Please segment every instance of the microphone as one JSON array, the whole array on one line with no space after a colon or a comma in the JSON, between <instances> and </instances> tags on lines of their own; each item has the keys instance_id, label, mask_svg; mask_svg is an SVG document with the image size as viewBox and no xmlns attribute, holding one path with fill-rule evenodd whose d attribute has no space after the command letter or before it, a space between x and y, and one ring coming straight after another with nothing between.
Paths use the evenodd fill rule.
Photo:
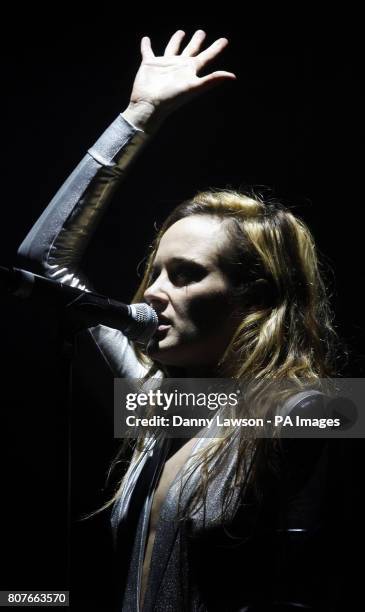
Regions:
<instances>
[{"instance_id":1,"label":"microphone","mask_svg":"<svg viewBox=\"0 0 365 612\"><path fill-rule=\"evenodd\" d=\"M62 312L66 315L67 321L71 323L73 332L100 324L122 331L130 339L144 344L148 342L158 326L158 318L154 309L145 303L126 305L101 294L83 291L79 289L15 267L7 268L0 265L0 289L2 293L13 295L22 299L30 299Z\"/></svg>"}]
</instances>

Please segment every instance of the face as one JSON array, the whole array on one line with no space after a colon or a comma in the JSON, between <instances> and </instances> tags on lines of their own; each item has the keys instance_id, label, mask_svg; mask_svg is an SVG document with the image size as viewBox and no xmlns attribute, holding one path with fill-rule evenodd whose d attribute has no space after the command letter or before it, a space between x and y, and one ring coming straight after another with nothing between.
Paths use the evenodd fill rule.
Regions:
<instances>
[{"instance_id":1,"label":"face","mask_svg":"<svg viewBox=\"0 0 365 612\"><path fill-rule=\"evenodd\" d=\"M144 294L144 298L158 313L160 326L148 345L148 353L153 359L167 365L185 367L214 366L219 361L237 326L236 311L230 300L231 290L229 281L219 267L218 256L223 251L227 239L221 221L209 215L195 215L177 221L163 235L154 261L150 284Z\"/></svg>"}]
</instances>

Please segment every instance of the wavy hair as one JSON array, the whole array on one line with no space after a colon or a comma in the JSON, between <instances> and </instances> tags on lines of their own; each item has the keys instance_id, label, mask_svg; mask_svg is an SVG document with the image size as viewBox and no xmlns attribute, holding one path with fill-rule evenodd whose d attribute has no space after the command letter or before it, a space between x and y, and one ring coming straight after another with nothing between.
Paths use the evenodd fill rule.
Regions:
<instances>
[{"instance_id":1,"label":"wavy hair","mask_svg":"<svg viewBox=\"0 0 365 612\"><path fill-rule=\"evenodd\" d=\"M147 259L143 277L132 302L144 302L144 293L150 282L151 270L162 236L178 220L195 215L210 215L222 221L227 237L226 245L220 256L220 266L231 282L232 294L243 310L237 328L218 365L219 376L239 380L249 379L254 382L252 396L258 397L265 381L292 381L299 389L306 385L317 386L322 378L336 376L340 342L334 327L326 277L313 237L306 223L285 206L272 198L265 198L252 187L245 192L228 189L221 190L212 188L198 193L175 208L158 231ZM228 447L233 431L229 427L222 438L214 439L195 455L194 470L201 466L201 476L189 504L190 511L204 501L210 480L214 477L214 461L222 458ZM248 440L243 436L239 443L236 468L231 488L258 477L260 460L267 462L270 445L267 440ZM144 442L141 438L136 444L131 462L113 497L102 509L108 506L121 496L131 468L144 453ZM169 368L151 360L136 344L135 351L141 362L148 366L148 377L162 369L166 377L172 374ZM119 453L113 468L120 457Z\"/></svg>"}]
</instances>

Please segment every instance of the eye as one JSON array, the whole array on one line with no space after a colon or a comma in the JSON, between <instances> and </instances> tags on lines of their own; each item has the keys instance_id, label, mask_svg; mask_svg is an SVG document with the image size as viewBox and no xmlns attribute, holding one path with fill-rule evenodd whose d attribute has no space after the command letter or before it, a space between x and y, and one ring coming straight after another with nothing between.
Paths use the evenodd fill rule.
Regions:
<instances>
[{"instance_id":1,"label":"eye","mask_svg":"<svg viewBox=\"0 0 365 612\"><path fill-rule=\"evenodd\" d=\"M189 284L193 282L197 282L203 278L206 274L206 270L201 266L197 264L178 264L170 269L169 275L170 279L175 285L179 286L183 286Z\"/></svg>"},{"instance_id":2,"label":"eye","mask_svg":"<svg viewBox=\"0 0 365 612\"><path fill-rule=\"evenodd\" d=\"M195 262L170 262L167 266L167 271L170 282L179 287L187 285L191 283L199 281L207 275L208 271L204 266ZM152 285L160 275L161 270L156 267L151 270L148 282L148 288Z\"/></svg>"}]
</instances>

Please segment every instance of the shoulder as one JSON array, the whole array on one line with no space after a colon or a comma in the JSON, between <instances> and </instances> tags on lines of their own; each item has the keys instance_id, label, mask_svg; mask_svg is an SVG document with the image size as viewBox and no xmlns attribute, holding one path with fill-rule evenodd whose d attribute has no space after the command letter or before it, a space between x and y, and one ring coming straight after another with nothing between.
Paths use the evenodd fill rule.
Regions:
<instances>
[{"instance_id":1,"label":"shoulder","mask_svg":"<svg viewBox=\"0 0 365 612\"><path fill-rule=\"evenodd\" d=\"M309 470L327 455L331 442L327 433L327 428L319 427L319 423L324 423L333 416L330 404L330 395L312 388L295 394L288 398L281 408L280 415L290 417L293 426L285 430L280 439L280 447L287 465L294 469L305 467L305 471Z\"/></svg>"},{"instance_id":2,"label":"shoulder","mask_svg":"<svg viewBox=\"0 0 365 612\"><path fill-rule=\"evenodd\" d=\"M327 394L316 389L308 389L296 393L290 396L281 407L280 412L281 416L294 416L297 414L302 416L315 417L321 418L327 415L327 408L330 398Z\"/></svg>"},{"instance_id":3,"label":"shoulder","mask_svg":"<svg viewBox=\"0 0 365 612\"><path fill-rule=\"evenodd\" d=\"M141 362L134 349L133 345L121 331L103 325L99 325L88 329L90 336L112 372L117 377L124 378L129 377L141 379L145 377L149 370L148 365ZM156 376L162 377L162 374L159 370Z\"/></svg>"}]
</instances>

